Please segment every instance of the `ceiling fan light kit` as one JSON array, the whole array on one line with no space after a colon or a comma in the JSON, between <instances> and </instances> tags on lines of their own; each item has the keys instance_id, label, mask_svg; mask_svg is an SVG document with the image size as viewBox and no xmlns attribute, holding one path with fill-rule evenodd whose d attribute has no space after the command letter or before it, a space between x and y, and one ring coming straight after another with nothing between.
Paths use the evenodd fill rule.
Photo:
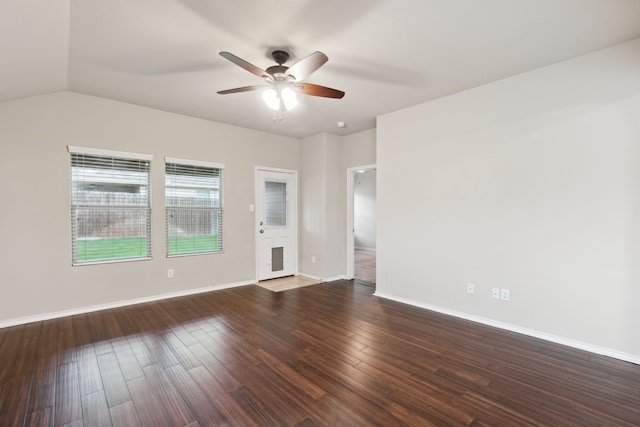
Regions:
<instances>
[{"instance_id":1,"label":"ceiling fan light kit","mask_svg":"<svg viewBox=\"0 0 640 427\"><path fill-rule=\"evenodd\" d=\"M277 93L274 88L270 88L265 90L262 94L263 99L269 108L276 110L280 109L280 99Z\"/></svg>"},{"instance_id":2,"label":"ceiling fan light kit","mask_svg":"<svg viewBox=\"0 0 640 427\"><path fill-rule=\"evenodd\" d=\"M290 111L298 105L296 92L311 96L340 99L346 94L342 91L309 83L300 83L306 78L327 62L328 58L324 53L317 51L307 56L289 67L283 65L289 58L289 54L282 50L274 50L271 54L277 65L271 66L264 70L228 52L220 52L221 56L253 74L262 78L267 82L267 86L248 86L218 91L218 94L229 94L257 90L266 88L262 94L263 99L269 108L275 111L274 118L282 118L282 111Z\"/></svg>"},{"instance_id":3,"label":"ceiling fan light kit","mask_svg":"<svg viewBox=\"0 0 640 427\"><path fill-rule=\"evenodd\" d=\"M296 94L290 87L286 87L281 90L280 95L282 102L284 105L286 110L290 110L294 108L298 105L298 102Z\"/></svg>"},{"instance_id":4,"label":"ceiling fan light kit","mask_svg":"<svg viewBox=\"0 0 640 427\"><path fill-rule=\"evenodd\" d=\"M264 91L262 95L263 99L269 108L276 110L282 110L283 108L288 111L294 109L298 104L297 96L291 87L284 87L279 91L274 88L269 88Z\"/></svg>"}]
</instances>

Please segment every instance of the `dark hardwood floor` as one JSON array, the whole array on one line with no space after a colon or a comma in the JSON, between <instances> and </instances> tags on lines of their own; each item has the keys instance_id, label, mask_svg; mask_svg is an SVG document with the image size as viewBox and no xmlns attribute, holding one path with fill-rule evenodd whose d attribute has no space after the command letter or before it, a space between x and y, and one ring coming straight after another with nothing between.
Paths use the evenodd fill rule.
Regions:
<instances>
[{"instance_id":1,"label":"dark hardwood floor","mask_svg":"<svg viewBox=\"0 0 640 427\"><path fill-rule=\"evenodd\" d=\"M375 285L376 281L376 253L374 250L360 249L354 249L354 280L364 282Z\"/></svg>"},{"instance_id":2,"label":"dark hardwood floor","mask_svg":"<svg viewBox=\"0 0 640 427\"><path fill-rule=\"evenodd\" d=\"M373 287L340 281L275 293L255 285L0 329L0 426L249 426L380 425L446 426L465 425L518 426L541 425L566 426L640 426L640 366L373 297Z\"/></svg>"}]
</instances>

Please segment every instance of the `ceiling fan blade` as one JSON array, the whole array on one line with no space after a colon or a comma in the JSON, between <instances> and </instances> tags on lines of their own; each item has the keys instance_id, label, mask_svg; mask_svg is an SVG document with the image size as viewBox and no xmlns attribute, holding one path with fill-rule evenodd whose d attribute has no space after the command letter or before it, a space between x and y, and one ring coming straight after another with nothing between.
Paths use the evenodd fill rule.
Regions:
<instances>
[{"instance_id":1,"label":"ceiling fan blade","mask_svg":"<svg viewBox=\"0 0 640 427\"><path fill-rule=\"evenodd\" d=\"M296 83L295 87L304 94L312 96L324 97L331 98L339 99L344 98L345 92L327 87L313 84L305 83L297 84Z\"/></svg>"},{"instance_id":2,"label":"ceiling fan blade","mask_svg":"<svg viewBox=\"0 0 640 427\"><path fill-rule=\"evenodd\" d=\"M303 80L319 68L328 61L328 57L322 52L317 51L303 58L291 66L285 73L285 75L293 77L297 81Z\"/></svg>"},{"instance_id":3,"label":"ceiling fan blade","mask_svg":"<svg viewBox=\"0 0 640 427\"><path fill-rule=\"evenodd\" d=\"M248 86L235 88L226 90L219 91L216 93L221 94L229 94L245 92L249 91L258 90L263 88L267 86L261 85L254 85L252 86Z\"/></svg>"},{"instance_id":4,"label":"ceiling fan blade","mask_svg":"<svg viewBox=\"0 0 640 427\"><path fill-rule=\"evenodd\" d=\"M265 71L254 65L228 52L219 52L220 55L231 62L259 77L266 78L271 78L271 75Z\"/></svg>"}]
</instances>

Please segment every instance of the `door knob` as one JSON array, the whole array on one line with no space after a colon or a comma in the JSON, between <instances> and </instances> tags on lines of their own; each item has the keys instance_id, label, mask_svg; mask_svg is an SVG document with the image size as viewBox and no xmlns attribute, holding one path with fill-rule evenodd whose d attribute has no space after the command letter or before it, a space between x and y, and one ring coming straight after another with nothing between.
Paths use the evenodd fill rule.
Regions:
<instances>
[{"instance_id":1,"label":"door knob","mask_svg":"<svg viewBox=\"0 0 640 427\"><path fill-rule=\"evenodd\" d=\"M261 234L265 232L263 231L265 230L261 229L259 231Z\"/></svg>"}]
</instances>

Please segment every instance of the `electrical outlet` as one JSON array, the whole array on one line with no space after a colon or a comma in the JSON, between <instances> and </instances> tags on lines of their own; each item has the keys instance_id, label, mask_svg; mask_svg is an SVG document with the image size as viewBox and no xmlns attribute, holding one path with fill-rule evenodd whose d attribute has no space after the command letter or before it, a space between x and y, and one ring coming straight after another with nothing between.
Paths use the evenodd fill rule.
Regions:
<instances>
[{"instance_id":1,"label":"electrical outlet","mask_svg":"<svg viewBox=\"0 0 640 427\"><path fill-rule=\"evenodd\" d=\"M492 298L496 299L500 299L501 297L501 292L500 288L492 288Z\"/></svg>"},{"instance_id":2,"label":"electrical outlet","mask_svg":"<svg viewBox=\"0 0 640 427\"><path fill-rule=\"evenodd\" d=\"M509 301L510 299L510 290L508 289L501 289L501 294L500 298L505 301Z\"/></svg>"},{"instance_id":3,"label":"electrical outlet","mask_svg":"<svg viewBox=\"0 0 640 427\"><path fill-rule=\"evenodd\" d=\"M167 277L170 278L174 278L174 269L168 269L167 273Z\"/></svg>"},{"instance_id":4,"label":"electrical outlet","mask_svg":"<svg viewBox=\"0 0 640 427\"><path fill-rule=\"evenodd\" d=\"M311 258L311 262L315 264L316 262L316 256L312 256Z\"/></svg>"},{"instance_id":5,"label":"electrical outlet","mask_svg":"<svg viewBox=\"0 0 640 427\"><path fill-rule=\"evenodd\" d=\"M475 284L471 283L467 283L467 289L466 287L467 294L474 295L475 293Z\"/></svg>"}]
</instances>

